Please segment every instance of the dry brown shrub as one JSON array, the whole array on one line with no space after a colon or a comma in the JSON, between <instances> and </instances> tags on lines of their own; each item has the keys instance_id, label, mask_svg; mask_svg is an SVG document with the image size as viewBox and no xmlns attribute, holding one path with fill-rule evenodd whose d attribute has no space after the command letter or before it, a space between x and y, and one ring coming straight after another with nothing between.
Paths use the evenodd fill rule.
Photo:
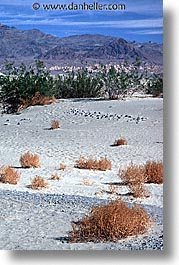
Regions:
<instances>
[{"instance_id":1,"label":"dry brown shrub","mask_svg":"<svg viewBox=\"0 0 179 265\"><path fill-rule=\"evenodd\" d=\"M106 193L106 190L102 189L100 190L96 192L95 191L95 196L100 197L98 196L102 195Z\"/></svg>"},{"instance_id":2,"label":"dry brown shrub","mask_svg":"<svg viewBox=\"0 0 179 265\"><path fill-rule=\"evenodd\" d=\"M26 152L25 154L21 156L19 162L20 160L20 163L23 168L33 168L31 167L35 168L40 167L40 159L38 155L36 154L31 154L30 152Z\"/></svg>"},{"instance_id":3,"label":"dry brown shrub","mask_svg":"<svg viewBox=\"0 0 179 265\"><path fill-rule=\"evenodd\" d=\"M36 176L32 181L30 187L32 189L39 190L43 188L47 188L48 186L47 182L41 177L40 176Z\"/></svg>"},{"instance_id":4,"label":"dry brown shrub","mask_svg":"<svg viewBox=\"0 0 179 265\"><path fill-rule=\"evenodd\" d=\"M41 105L48 105L56 102L56 98L54 97L48 97L40 94L40 92L36 92L34 96L30 99L25 100L21 98L20 100L21 102L21 107L19 108L24 109L30 106Z\"/></svg>"},{"instance_id":5,"label":"dry brown shrub","mask_svg":"<svg viewBox=\"0 0 179 265\"><path fill-rule=\"evenodd\" d=\"M62 180L62 176L57 174L56 172L55 174L54 174L49 178L52 180Z\"/></svg>"},{"instance_id":6,"label":"dry brown shrub","mask_svg":"<svg viewBox=\"0 0 179 265\"><path fill-rule=\"evenodd\" d=\"M76 168L85 169L91 169L95 170L95 169L97 166L97 161L95 160L91 157L90 158L85 160L86 159L82 156L80 156L79 160L76 161L76 165L75 166Z\"/></svg>"},{"instance_id":7,"label":"dry brown shrub","mask_svg":"<svg viewBox=\"0 0 179 265\"><path fill-rule=\"evenodd\" d=\"M129 183L127 184L132 194L135 198L145 198L149 197L148 192L147 194L147 190L143 182L139 182L137 183Z\"/></svg>"},{"instance_id":8,"label":"dry brown shrub","mask_svg":"<svg viewBox=\"0 0 179 265\"><path fill-rule=\"evenodd\" d=\"M127 140L124 138L119 138L121 139L116 139L113 145L114 146L128 145L127 144Z\"/></svg>"},{"instance_id":9,"label":"dry brown shrub","mask_svg":"<svg viewBox=\"0 0 179 265\"><path fill-rule=\"evenodd\" d=\"M96 160L91 157L88 159L84 159L84 157L80 156L80 159L76 161L76 163L75 167L78 168L83 169L98 170L105 171L107 170L111 170L112 166L112 164L110 160L109 161L106 157L104 158L99 159L101 160Z\"/></svg>"},{"instance_id":10,"label":"dry brown shrub","mask_svg":"<svg viewBox=\"0 0 179 265\"><path fill-rule=\"evenodd\" d=\"M93 186L91 185L95 184L88 179L84 178L82 182L81 183L82 185L89 186Z\"/></svg>"},{"instance_id":11,"label":"dry brown shrub","mask_svg":"<svg viewBox=\"0 0 179 265\"><path fill-rule=\"evenodd\" d=\"M52 121L51 125L51 129L56 129L60 128L60 124L58 120L53 120L55 121Z\"/></svg>"},{"instance_id":12,"label":"dry brown shrub","mask_svg":"<svg viewBox=\"0 0 179 265\"><path fill-rule=\"evenodd\" d=\"M125 169L121 170L119 170L119 175L122 180L127 184L134 197L148 197L144 183L145 183L145 175L144 166L142 165L136 165L132 163Z\"/></svg>"},{"instance_id":13,"label":"dry brown shrub","mask_svg":"<svg viewBox=\"0 0 179 265\"><path fill-rule=\"evenodd\" d=\"M69 234L72 242L87 242L91 241L98 242L114 241L115 242L120 239L125 238L129 236L136 236L145 233L152 224L152 219L142 207L138 205L134 205L131 209L127 204L120 200L117 200L106 205L93 207L91 211L88 216L86 216L77 222L72 224L72 230Z\"/></svg>"},{"instance_id":14,"label":"dry brown shrub","mask_svg":"<svg viewBox=\"0 0 179 265\"><path fill-rule=\"evenodd\" d=\"M120 169L119 171L119 175L120 177L126 184L131 183L145 182L145 180L144 167L141 165L136 165L132 163L124 169Z\"/></svg>"},{"instance_id":15,"label":"dry brown shrub","mask_svg":"<svg viewBox=\"0 0 179 265\"><path fill-rule=\"evenodd\" d=\"M101 158L98 162L98 170L106 171L107 170L111 170L112 166L112 164L110 160L109 160L105 157L106 158Z\"/></svg>"},{"instance_id":16,"label":"dry brown shrub","mask_svg":"<svg viewBox=\"0 0 179 265\"><path fill-rule=\"evenodd\" d=\"M154 183L159 184L163 183L163 164L160 160L160 162L151 161L147 161L145 165L144 164L145 174L145 182L150 183Z\"/></svg>"},{"instance_id":17,"label":"dry brown shrub","mask_svg":"<svg viewBox=\"0 0 179 265\"><path fill-rule=\"evenodd\" d=\"M0 170L0 182L5 183L12 184L16 185L17 184L20 177L20 173L10 166L6 166L8 167L1 167Z\"/></svg>"},{"instance_id":18,"label":"dry brown shrub","mask_svg":"<svg viewBox=\"0 0 179 265\"><path fill-rule=\"evenodd\" d=\"M110 184L109 187L109 193L112 194L118 194L119 188L120 187L115 186L112 184Z\"/></svg>"},{"instance_id":19,"label":"dry brown shrub","mask_svg":"<svg viewBox=\"0 0 179 265\"><path fill-rule=\"evenodd\" d=\"M69 168L65 165L66 164L60 163L60 168L59 169L63 171Z\"/></svg>"}]
</instances>

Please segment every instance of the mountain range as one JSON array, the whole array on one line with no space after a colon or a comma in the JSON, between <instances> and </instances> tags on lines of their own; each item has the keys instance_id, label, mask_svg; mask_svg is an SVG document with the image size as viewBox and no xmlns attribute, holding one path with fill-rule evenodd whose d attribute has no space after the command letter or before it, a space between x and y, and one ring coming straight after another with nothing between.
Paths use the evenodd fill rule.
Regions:
<instances>
[{"instance_id":1,"label":"mountain range","mask_svg":"<svg viewBox=\"0 0 179 265\"><path fill-rule=\"evenodd\" d=\"M0 61L1 65L5 60L15 61L17 63L25 62L27 64L33 63L34 59L43 60L48 66L59 65L69 65L78 66L85 63L91 64L96 63L116 63L123 60L134 61L137 56L140 61L150 63L161 66L162 65L163 49L163 45L161 44L151 42L145 43L130 42L121 38L96 34L95 35L91 34L77 35L61 38L48 34L46 34L37 29L27 30L20 30L14 27L10 27L2 24L0 24Z\"/></svg>"}]
</instances>

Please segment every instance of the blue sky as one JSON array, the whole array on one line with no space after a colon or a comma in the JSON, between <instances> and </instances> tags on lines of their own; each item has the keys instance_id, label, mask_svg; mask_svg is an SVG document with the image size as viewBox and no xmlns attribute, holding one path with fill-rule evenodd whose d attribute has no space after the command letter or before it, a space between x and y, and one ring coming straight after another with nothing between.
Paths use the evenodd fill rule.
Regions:
<instances>
[{"instance_id":1,"label":"blue sky","mask_svg":"<svg viewBox=\"0 0 179 265\"><path fill-rule=\"evenodd\" d=\"M121 37L127 40L141 42L146 42L151 41L161 43L163 42L163 15L162 0L85 0L73 0L75 4L98 2L100 4L126 4L126 9L122 11L122 10L109 11L105 10L102 11L82 10L69 11L55 10L48 11L43 9L43 4L69 4L73 1L71 0L0 0L0 23L16 27L20 29L33 29L35 28L47 33L61 37L79 34L101 34ZM38 10L33 10L32 6L34 2L38 2L40 6Z\"/></svg>"}]
</instances>

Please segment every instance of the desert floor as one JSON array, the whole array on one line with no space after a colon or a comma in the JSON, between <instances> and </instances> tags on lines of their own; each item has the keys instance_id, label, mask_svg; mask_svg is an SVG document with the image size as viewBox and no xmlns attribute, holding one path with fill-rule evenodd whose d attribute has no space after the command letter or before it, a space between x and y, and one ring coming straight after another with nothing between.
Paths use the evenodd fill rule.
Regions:
<instances>
[{"instance_id":1,"label":"desert floor","mask_svg":"<svg viewBox=\"0 0 179 265\"><path fill-rule=\"evenodd\" d=\"M18 185L13 185L0 183L0 221L0 249L107 249L111 250L150 249L162 249L163 221L163 184L145 184L150 197L142 199L131 196L127 187L121 184L121 180L118 175L119 168L124 168L132 162L136 164L141 164L149 160L159 161L163 159L163 98L133 98L121 101L95 100L86 99L60 100L56 103L51 105L30 107L18 115L9 115L5 114L0 116L0 166L12 165L21 175ZM68 232L71 228L71 220L77 220L89 212L92 206L118 197L131 204L135 202L142 205L154 219L154 225L143 235L128 238L115 243L111 242L105 243L69 243ZM105 156L112 161L112 170L104 171L97 171L78 169L74 167L81 155L87 158L92 157L98 159ZM18 158L27 151L38 154L41 162L41 168L22 169ZM48 183L48 188L36 191L29 188L31 181L37 175L43 177ZM124 138L128 141L126 146L112 146L117 138ZM53 130L50 129L52 120L58 120L61 128ZM56 173L61 176L62 180L51 180L50 177ZM67 166L65 170L60 170L60 163ZM116 191L111 194L111 187Z\"/></svg>"}]
</instances>

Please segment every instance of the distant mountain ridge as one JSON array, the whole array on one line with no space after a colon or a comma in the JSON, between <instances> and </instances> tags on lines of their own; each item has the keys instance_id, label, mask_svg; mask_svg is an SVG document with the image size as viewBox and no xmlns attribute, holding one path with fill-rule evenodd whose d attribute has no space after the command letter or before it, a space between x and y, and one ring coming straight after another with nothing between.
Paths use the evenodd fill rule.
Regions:
<instances>
[{"instance_id":1,"label":"distant mountain ridge","mask_svg":"<svg viewBox=\"0 0 179 265\"><path fill-rule=\"evenodd\" d=\"M0 62L7 60L12 60L16 62L26 62L27 64L32 62L36 59L40 59L44 61L49 65L82 64L83 62L92 63L98 62L102 63L111 62L118 62L124 60L133 61L137 57L142 61L158 65L162 65L163 50L163 46L164 45L150 42L144 43L129 42L121 38L101 35L99 34L93 34L75 35L73 36L60 38L49 34L46 34L37 29L29 30L20 30L16 28L0 24Z\"/></svg>"}]
</instances>

